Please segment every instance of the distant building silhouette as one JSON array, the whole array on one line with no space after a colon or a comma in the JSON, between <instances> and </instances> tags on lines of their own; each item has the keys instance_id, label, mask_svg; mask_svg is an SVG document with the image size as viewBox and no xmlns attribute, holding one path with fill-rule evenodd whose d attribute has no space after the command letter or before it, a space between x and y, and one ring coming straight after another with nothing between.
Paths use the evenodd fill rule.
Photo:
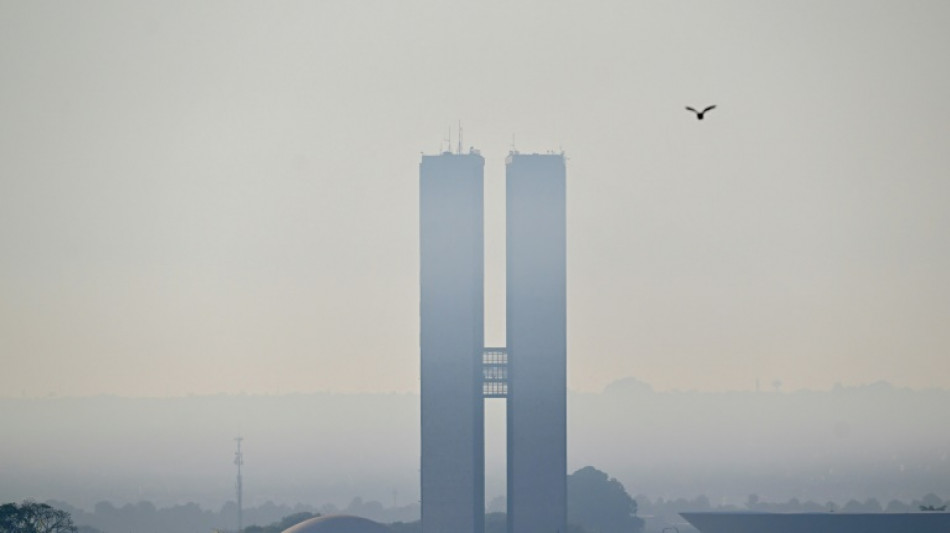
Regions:
<instances>
[{"instance_id":1,"label":"distant building silhouette","mask_svg":"<svg viewBox=\"0 0 950 533\"><path fill-rule=\"evenodd\" d=\"M484 525L484 397L507 398L508 526L509 533L549 533L566 531L566 223L565 208L566 172L563 154L510 154L507 161L507 348L484 348L483 158L475 152L423 156L420 168L421 485L423 533L483 533Z\"/></svg>"},{"instance_id":2,"label":"distant building silhouette","mask_svg":"<svg viewBox=\"0 0 950 533\"><path fill-rule=\"evenodd\" d=\"M889 533L893 532L922 533L943 533L950 530L950 513L897 513L867 512L853 513L818 512L794 513L747 512L680 512L679 514L702 533L726 533L759 531L780 532L837 533Z\"/></svg>"}]
</instances>

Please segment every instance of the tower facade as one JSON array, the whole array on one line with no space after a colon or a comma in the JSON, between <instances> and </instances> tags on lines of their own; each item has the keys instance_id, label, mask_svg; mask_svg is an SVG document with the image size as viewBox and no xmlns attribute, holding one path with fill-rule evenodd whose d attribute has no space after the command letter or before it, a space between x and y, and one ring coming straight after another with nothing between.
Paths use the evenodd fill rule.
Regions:
<instances>
[{"instance_id":1,"label":"tower facade","mask_svg":"<svg viewBox=\"0 0 950 533\"><path fill-rule=\"evenodd\" d=\"M446 154L423 157L420 166L420 253L421 441L421 476L422 524L424 533L484 533L484 427L482 379L482 354L484 345L483 158L477 154Z\"/></svg>"},{"instance_id":2,"label":"tower facade","mask_svg":"<svg viewBox=\"0 0 950 533\"><path fill-rule=\"evenodd\" d=\"M509 382L507 403L508 531L515 533L565 533L566 526L566 175L563 155L510 154L506 168L507 223L507 303L507 339Z\"/></svg>"},{"instance_id":3,"label":"tower facade","mask_svg":"<svg viewBox=\"0 0 950 533\"><path fill-rule=\"evenodd\" d=\"M506 168L507 220L507 348L484 348L484 295L483 175L484 161L479 154L445 154L423 157L420 167L421 359L421 480L423 533L484 533L484 397L507 398L508 533L566 533L566 509L566 173L563 155L510 154Z\"/></svg>"}]
</instances>

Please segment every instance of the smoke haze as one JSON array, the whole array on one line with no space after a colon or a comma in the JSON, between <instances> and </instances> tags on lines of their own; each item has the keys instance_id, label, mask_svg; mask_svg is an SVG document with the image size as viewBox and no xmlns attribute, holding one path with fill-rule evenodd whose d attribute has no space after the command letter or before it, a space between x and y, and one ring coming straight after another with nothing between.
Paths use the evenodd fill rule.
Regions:
<instances>
[{"instance_id":1,"label":"smoke haze","mask_svg":"<svg viewBox=\"0 0 950 533\"><path fill-rule=\"evenodd\" d=\"M614 0L588 5L531 0L466 3L404 2L249 2L0 2L0 343L2 396L151 395L418 391L418 154L447 148L448 130L463 119L464 142L486 156L486 345L504 346L504 157L513 146L524 152L564 149L567 153L568 381L575 390L596 391L623 375L638 375L660 389L741 390L778 378L794 389L885 381L916 388L949 387L950 249L947 244L950 152L950 73L945 67L950 9L946 2L630 2ZM719 104L701 123L683 107Z\"/></svg>"},{"instance_id":2,"label":"smoke haze","mask_svg":"<svg viewBox=\"0 0 950 533\"><path fill-rule=\"evenodd\" d=\"M631 494L670 497L706 494L712 502L741 503L753 491L765 499L916 499L929 492L950 496L950 429L945 421L950 401L950 148L950 3L942 0L654 1L549 2L540 0L411 1L0 1L0 502L54 498L87 508L99 501L220 504L234 497L233 437L244 436L246 501L347 505L353 497L410 507L419 499L419 154L473 146L485 156L485 346L506 346L504 156L552 150L567 155L568 468L595 466L620 479ZM504 417L498 403L488 402L487 502L504 491ZM718 105L700 123L684 106Z\"/></svg>"},{"instance_id":3,"label":"smoke haze","mask_svg":"<svg viewBox=\"0 0 950 533\"><path fill-rule=\"evenodd\" d=\"M4 482L0 490L0 500L54 498L87 508L104 499L118 504L148 500L160 506L194 501L214 510L234 496L233 438L239 431L245 436L245 502L250 506L266 503L347 506L354 497L400 507L418 501L419 399L415 394L313 394L274 396L202 396L162 399L95 398L7 399L0 401L0 422L6 431L0 453ZM950 403L950 392L899 389L885 383L824 391L779 392L771 390L721 393L657 392L637 380L616 381L602 393L571 393L568 405L568 464L571 471L591 464L620 479L631 493L664 498L705 495L714 503L741 504L752 492L769 501L802 500L845 502L849 499L912 500L929 493L950 494L950 429L940 422ZM487 502L503 494L503 417L489 406L487 420Z\"/></svg>"}]
</instances>

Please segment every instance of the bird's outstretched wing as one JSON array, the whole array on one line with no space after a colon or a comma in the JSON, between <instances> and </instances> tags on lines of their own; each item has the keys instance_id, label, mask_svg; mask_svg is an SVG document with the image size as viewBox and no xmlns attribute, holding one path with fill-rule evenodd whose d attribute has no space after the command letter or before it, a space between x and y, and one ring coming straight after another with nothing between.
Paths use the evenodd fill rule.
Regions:
<instances>
[{"instance_id":1,"label":"bird's outstretched wing","mask_svg":"<svg viewBox=\"0 0 950 533\"><path fill-rule=\"evenodd\" d=\"M711 105L707 107L701 112L704 113L717 107L715 106L717 105Z\"/></svg>"},{"instance_id":2,"label":"bird's outstretched wing","mask_svg":"<svg viewBox=\"0 0 950 533\"><path fill-rule=\"evenodd\" d=\"M695 113L699 113L698 111L693 108L687 105L685 109L691 111Z\"/></svg>"}]
</instances>

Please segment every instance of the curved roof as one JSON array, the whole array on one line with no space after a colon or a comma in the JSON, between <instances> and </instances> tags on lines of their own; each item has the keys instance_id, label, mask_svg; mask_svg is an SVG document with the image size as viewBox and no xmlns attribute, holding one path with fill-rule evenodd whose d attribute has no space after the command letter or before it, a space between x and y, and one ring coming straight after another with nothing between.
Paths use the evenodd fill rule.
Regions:
<instances>
[{"instance_id":1,"label":"curved roof","mask_svg":"<svg viewBox=\"0 0 950 533\"><path fill-rule=\"evenodd\" d=\"M348 515L330 515L311 518L286 529L281 533L392 533L391 529L384 525L365 518Z\"/></svg>"}]
</instances>

